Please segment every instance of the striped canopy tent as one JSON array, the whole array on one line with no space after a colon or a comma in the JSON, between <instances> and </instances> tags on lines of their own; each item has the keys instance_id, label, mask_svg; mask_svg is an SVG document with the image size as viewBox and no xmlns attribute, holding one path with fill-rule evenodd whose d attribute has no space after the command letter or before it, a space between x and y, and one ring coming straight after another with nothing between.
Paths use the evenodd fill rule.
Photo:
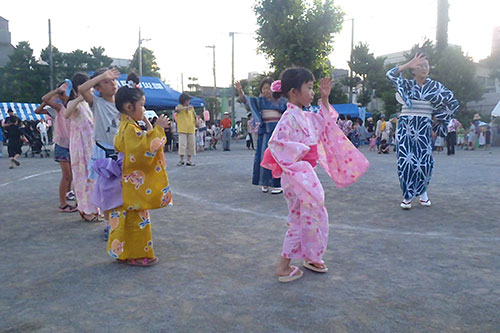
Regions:
<instances>
[{"instance_id":1,"label":"striped canopy tent","mask_svg":"<svg viewBox=\"0 0 500 333\"><path fill-rule=\"evenodd\" d=\"M0 120L4 119L8 116L8 112L7 114L8 109L12 109L17 116L22 120L39 120L43 118L46 119L44 115L39 115L35 114L35 110L39 104L29 103L2 102L0 102Z\"/></svg>"}]
</instances>

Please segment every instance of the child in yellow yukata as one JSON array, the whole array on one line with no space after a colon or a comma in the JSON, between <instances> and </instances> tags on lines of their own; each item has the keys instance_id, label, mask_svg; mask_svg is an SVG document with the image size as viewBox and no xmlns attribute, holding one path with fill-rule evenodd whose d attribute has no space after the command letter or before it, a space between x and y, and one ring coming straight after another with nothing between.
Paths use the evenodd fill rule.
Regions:
<instances>
[{"instance_id":1,"label":"child in yellow yukata","mask_svg":"<svg viewBox=\"0 0 500 333\"><path fill-rule=\"evenodd\" d=\"M122 174L122 189L123 205L112 210L110 216L110 233L107 246L107 251L113 258L131 265L148 266L155 264L158 260L154 253L149 209L161 208L172 204L172 196L170 191L163 148L166 141L164 129L169 127L169 118L162 115L157 119L154 129L144 114L145 97L143 91L137 86L135 82L129 81L126 86L120 88L115 97L115 104L121 115L120 125L114 141L115 150L123 155ZM143 131L137 122L141 120L145 122L147 130Z\"/></svg>"}]
</instances>

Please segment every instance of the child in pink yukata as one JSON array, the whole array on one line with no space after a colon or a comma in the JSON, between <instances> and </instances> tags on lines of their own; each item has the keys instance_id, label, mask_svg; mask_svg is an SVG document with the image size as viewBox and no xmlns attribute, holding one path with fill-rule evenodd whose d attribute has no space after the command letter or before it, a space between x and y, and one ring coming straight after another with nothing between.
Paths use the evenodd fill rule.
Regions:
<instances>
[{"instance_id":1,"label":"child in pink yukata","mask_svg":"<svg viewBox=\"0 0 500 333\"><path fill-rule=\"evenodd\" d=\"M288 229L285 236L280 260L276 272L280 282L290 282L302 277L303 273L298 267L289 265L292 259L303 259L303 267L316 272L325 273L329 270L323 260L328 241L328 216L324 202L324 190L314 170L318 162L339 188L347 186L357 181L369 167L368 161L345 136L337 124L338 113L330 106L328 99L331 88L331 79L323 78L320 85L321 97L318 109L310 107L314 94L313 88L314 76L310 71L304 68L289 68L282 73L281 80L273 83L272 90L288 98L287 109L280 120L269 142L269 146L261 164L265 168L271 169L275 178L281 177L282 186L289 211L287 222Z\"/></svg>"}]
</instances>

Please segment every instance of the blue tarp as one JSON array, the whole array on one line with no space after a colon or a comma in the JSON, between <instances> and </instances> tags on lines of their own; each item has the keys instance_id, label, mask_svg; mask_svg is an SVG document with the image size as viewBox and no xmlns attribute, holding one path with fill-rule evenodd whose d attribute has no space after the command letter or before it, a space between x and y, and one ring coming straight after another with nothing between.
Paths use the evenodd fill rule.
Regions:
<instances>
[{"instance_id":1,"label":"blue tarp","mask_svg":"<svg viewBox=\"0 0 500 333\"><path fill-rule=\"evenodd\" d=\"M45 116L35 114L35 110L39 104L31 103L26 103L4 102L0 102L0 119L4 119L8 116L7 112L9 108L13 110L15 114L22 120L39 120L42 118L46 119Z\"/></svg>"},{"instance_id":2,"label":"blue tarp","mask_svg":"<svg viewBox=\"0 0 500 333\"><path fill-rule=\"evenodd\" d=\"M332 104L332 105L339 114L348 115L352 117L360 117L360 109L357 105L350 103L348 104ZM365 114L365 118L372 117L372 115L370 112L366 111L366 116Z\"/></svg>"},{"instance_id":3,"label":"blue tarp","mask_svg":"<svg viewBox=\"0 0 500 333\"><path fill-rule=\"evenodd\" d=\"M146 97L146 109L174 109L179 103L179 97L181 93L169 87L157 77L148 77L142 76L140 79L140 87L144 90ZM194 97L189 103L195 107L204 107L205 103L203 99ZM125 85L126 83L127 74L121 74L117 80L119 87Z\"/></svg>"}]
</instances>

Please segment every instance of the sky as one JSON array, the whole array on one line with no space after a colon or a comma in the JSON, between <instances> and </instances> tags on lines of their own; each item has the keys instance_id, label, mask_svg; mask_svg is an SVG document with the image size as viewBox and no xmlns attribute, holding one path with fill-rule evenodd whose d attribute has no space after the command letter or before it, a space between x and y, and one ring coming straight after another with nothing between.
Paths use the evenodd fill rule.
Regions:
<instances>
[{"instance_id":1,"label":"sky","mask_svg":"<svg viewBox=\"0 0 500 333\"><path fill-rule=\"evenodd\" d=\"M106 49L105 54L111 57L130 59L138 45L138 32L141 27L142 38L151 40L143 42L143 46L153 50L163 79L174 89L181 90L182 75L186 91L190 76L198 78L198 83L205 86L213 86L213 51L205 46L215 45L217 86L229 86L231 82L231 39L228 32L239 32L235 36L235 76L236 80L247 78L249 72L263 72L269 70L268 62L265 56L257 52L255 15L252 9L255 0L155 0L141 1L87 0L76 5L74 1L11 1L1 0L0 15L8 20L13 46L20 41L29 41L37 57L48 44L48 19L51 19L53 45L63 52L70 52L76 49L88 51L94 46L101 46ZM354 43L365 42L376 56L410 49L414 44L422 42L426 37L434 40L437 20L437 0L335 0L334 3L344 11L346 20L340 33L333 36L334 46L330 59L336 68L346 68L350 52L352 17L354 20ZM450 0L448 43L461 46L463 51L477 61L490 55L493 28L500 25L500 0Z\"/></svg>"}]
</instances>

